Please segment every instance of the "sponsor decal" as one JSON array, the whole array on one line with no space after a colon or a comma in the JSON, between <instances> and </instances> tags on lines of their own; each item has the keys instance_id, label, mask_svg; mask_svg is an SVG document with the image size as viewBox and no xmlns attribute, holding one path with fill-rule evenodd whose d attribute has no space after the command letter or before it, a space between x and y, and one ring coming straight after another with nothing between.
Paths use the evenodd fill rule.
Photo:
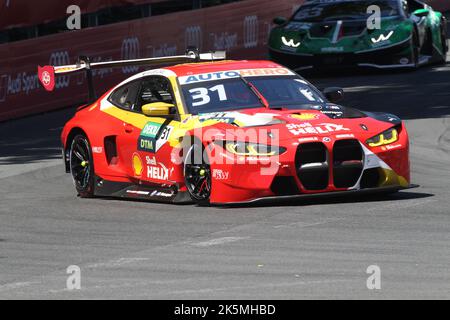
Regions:
<instances>
[{"instance_id":1,"label":"sponsor decal","mask_svg":"<svg viewBox=\"0 0 450 320\"><path fill-rule=\"evenodd\" d=\"M303 123L301 124L287 124L287 128L293 135L312 134L327 134L335 132L344 131L350 131L350 129L346 128L342 125L329 123L324 123L317 125L313 125L310 123Z\"/></svg>"},{"instance_id":2,"label":"sponsor decal","mask_svg":"<svg viewBox=\"0 0 450 320\"><path fill-rule=\"evenodd\" d=\"M338 139L344 139L351 138L355 138L354 134L342 134L334 136Z\"/></svg>"},{"instance_id":3,"label":"sponsor decal","mask_svg":"<svg viewBox=\"0 0 450 320\"><path fill-rule=\"evenodd\" d=\"M328 53L337 53L335 52L339 53L344 51L344 47L323 47L325 48L321 48L321 52Z\"/></svg>"},{"instance_id":4,"label":"sponsor decal","mask_svg":"<svg viewBox=\"0 0 450 320\"><path fill-rule=\"evenodd\" d=\"M220 169L213 169L213 178L217 180L227 180L229 177L229 172L224 171Z\"/></svg>"},{"instance_id":5,"label":"sponsor decal","mask_svg":"<svg viewBox=\"0 0 450 320\"><path fill-rule=\"evenodd\" d=\"M133 155L132 163L134 174L139 177L142 175L143 169L143 164L139 154L135 153Z\"/></svg>"},{"instance_id":6,"label":"sponsor decal","mask_svg":"<svg viewBox=\"0 0 450 320\"><path fill-rule=\"evenodd\" d=\"M385 146L386 150L392 150L397 149L403 147L403 145L401 144L396 144L394 145L387 145Z\"/></svg>"},{"instance_id":7,"label":"sponsor decal","mask_svg":"<svg viewBox=\"0 0 450 320\"><path fill-rule=\"evenodd\" d=\"M320 118L318 114L310 113L302 113L298 115L293 115L290 117L297 119L306 121L308 120L312 120Z\"/></svg>"},{"instance_id":8,"label":"sponsor decal","mask_svg":"<svg viewBox=\"0 0 450 320\"><path fill-rule=\"evenodd\" d=\"M328 115L332 118L342 117L344 113L343 111L337 111L325 110L321 110L322 114Z\"/></svg>"},{"instance_id":9,"label":"sponsor decal","mask_svg":"<svg viewBox=\"0 0 450 320\"><path fill-rule=\"evenodd\" d=\"M140 135L146 137L152 138L156 138L160 128L161 128L161 124L152 122L148 122L144 127Z\"/></svg>"},{"instance_id":10,"label":"sponsor decal","mask_svg":"<svg viewBox=\"0 0 450 320\"><path fill-rule=\"evenodd\" d=\"M153 122L148 122L144 127L141 132L138 141L138 150L152 153L156 153L168 140L173 130L173 126L167 126L162 128L162 124L157 123Z\"/></svg>"},{"instance_id":11,"label":"sponsor decal","mask_svg":"<svg viewBox=\"0 0 450 320\"><path fill-rule=\"evenodd\" d=\"M49 91L53 91L55 87L56 83L55 84L54 69L52 66L48 66L42 67L38 66L38 76L45 90Z\"/></svg>"},{"instance_id":12,"label":"sponsor decal","mask_svg":"<svg viewBox=\"0 0 450 320\"><path fill-rule=\"evenodd\" d=\"M399 62L400 62L401 65L407 65L409 63L409 59L407 58L401 58Z\"/></svg>"},{"instance_id":13,"label":"sponsor decal","mask_svg":"<svg viewBox=\"0 0 450 320\"><path fill-rule=\"evenodd\" d=\"M360 124L360 126L363 130L368 131L368 127L364 124Z\"/></svg>"},{"instance_id":14,"label":"sponsor decal","mask_svg":"<svg viewBox=\"0 0 450 320\"><path fill-rule=\"evenodd\" d=\"M150 196L155 197L160 197L169 198L173 196L174 195L174 191L171 191L167 192L155 190L156 191L153 191L150 195Z\"/></svg>"},{"instance_id":15,"label":"sponsor decal","mask_svg":"<svg viewBox=\"0 0 450 320\"><path fill-rule=\"evenodd\" d=\"M294 75L294 73L287 69L278 67L279 68L272 68L250 69L241 70L223 71L194 75L179 77L180 84L184 85L192 83L208 81L220 80L224 79L237 78L240 76L247 77L257 76L288 75Z\"/></svg>"},{"instance_id":16,"label":"sponsor decal","mask_svg":"<svg viewBox=\"0 0 450 320\"><path fill-rule=\"evenodd\" d=\"M156 157L152 156L154 157L146 156L146 164L152 166L156 166L157 164Z\"/></svg>"},{"instance_id":17,"label":"sponsor decal","mask_svg":"<svg viewBox=\"0 0 450 320\"><path fill-rule=\"evenodd\" d=\"M233 123L235 119L236 118L232 116L236 114L230 113L208 113L206 114L199 114L199 118L198 118L200 122L204 122L209 120L213 120L225 123Z\"/></svg>"},{"instance_id":18,"label":"sponsor decal","mask_svg":"<svg viewBox=\"0 0 450 320\"><path fill-rule=\"evenodd\" d=\"M96 154L100 154L103 153L103 147L94 147L96 146L92 147L92 152Z\"/></svg>"},{"instance_id":19,"label":"sponsor decal","mask_svg":"<svg viewBox=\"0 0 450 320\"><path fill-rule=\"evenodd\" d=\"M136 195L148 195L151 193L147 191L131 190L127 190L126 193Z\"/></svg>"},{"instance_id":20,"label":"sponsor decal","mask_svg":"<svg viewBox=\"0 0 450 320\"><path fill-rule=\"evenodd\" d=\"M147 166L147 178L155 180L162 180L166 181L169 180L169 176L173 171L173 167L170 171L164 164L160 163L156 165Z\"/></svg>"},{"instance_id":21,"label":"sponsor decal","mask_svg":"<svg viewBox=\"0 0 450 320\"><path fill-rule=\"evenodd\" d=\"M300 143L311 142L315 142L319 141L319 138L317 137L307 137L305 138L299 138L298 141Z\"/></svg>"},{"instance_id":22,"label":"sponsor decal","mask_svg":"<svg viewBox=\"0 0 450 320\"><path fill-rule=\"evenodd\" d=\"M331 138L327 137L325 137L321 140L326 143L327 143L331 142Z\"/></svg>"}]
</instances>

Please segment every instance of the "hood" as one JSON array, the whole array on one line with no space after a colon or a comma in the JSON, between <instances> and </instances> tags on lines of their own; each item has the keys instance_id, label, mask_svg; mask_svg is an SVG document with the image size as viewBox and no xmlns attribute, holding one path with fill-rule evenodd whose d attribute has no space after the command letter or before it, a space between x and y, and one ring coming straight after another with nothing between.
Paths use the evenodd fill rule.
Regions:
<instances>
[{"instance_id":1,"label":"hood","mask_svg":"<svg viewBox=\"0 0 450 320\"><path fill-rule=\"evenodd\" d=\"M183 122L190 127L214 128L214 137L224 136L225 132L228 140L231 134L236 140L245 140L251 142L257 142L261 134L269 135L274 141L279 141L324 138L338 139L353 138L364 141L402 122L397 116L380 113L367 113L333 104L327 104L323 106L313 106L308 110L301 109L295 110L282 109L278 110L264 108L216 113L207 113L189 117ZM265 135L263 140L267 140Z\"/></svg>"},{"instance_id":2,"label":"hood","mask_svg":"<svg viewBox=\"0 0 450 320\"><path fill-rule=\"evenodd\" d=\"M357 52L372 49L389 45L403 41L411 35L412 27L412 22L400 17L387 17L381 19L381 29L371 30L367 29L367 20L346 20L323 22L298 22L292 21L283 26L274 28L270 37L270 44L272 48L293 53L323 54L336 53Z\"/></svg>"}]
</instances>

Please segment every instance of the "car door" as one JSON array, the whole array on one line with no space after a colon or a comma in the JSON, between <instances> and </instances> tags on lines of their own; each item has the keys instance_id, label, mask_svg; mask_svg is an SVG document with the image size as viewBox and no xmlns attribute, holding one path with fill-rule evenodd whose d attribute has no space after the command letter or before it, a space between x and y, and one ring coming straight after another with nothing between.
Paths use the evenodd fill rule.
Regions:
<instances>
[{"instance_id":1,"label":"car door","mask_svg":"<svg viewBox=\"0 0 450 320\"><path fill-rule=\"evenodd\" d=\"M137 116L141 118L142 128L139 132L132 135L133 142L131 144L135 148L130 152L131 166L131 173L133 177L143 182L161 184L165 184L172 181L172 176L174 169L171 159L171 154L172 148L169 141L176 127L180 126L180 118L170 81L165 76L148 76L141 80L136 102L133 107L133 111ZM162 116L151 116L143 114L142 107L154 103L161 103L173 106L169 110L169 114Z\"/></svg>"}]
</instances>

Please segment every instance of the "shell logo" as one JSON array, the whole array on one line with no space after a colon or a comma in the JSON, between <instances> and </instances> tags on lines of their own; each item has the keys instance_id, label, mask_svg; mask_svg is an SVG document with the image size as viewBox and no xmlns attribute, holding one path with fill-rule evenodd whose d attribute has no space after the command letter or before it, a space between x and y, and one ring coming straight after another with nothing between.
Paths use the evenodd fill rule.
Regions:
<instances>
[{"instance_id":1,"label":"shell logo","mask_svg":"<svg viewBox=\"0 0 450 320\"><path fill-rule=\"evenodd\" d=\"M292 115L293 118L301 120L312 120L320 118L318 114L310 113L303 113L296 115Z\"/></svg>"},{"instance_id":2,"label":"shell logo","mask_svg":"<svg viewBox=\"0 0 450 320\"><path fill-rule=\"evenodd\" d=\"M133 156L133 160L132 162L133 168L135 175L140 177L142 175L143 169L143 165L142 161L140 157L137 153L134 153Z\"/></svg>"}]
</instances>

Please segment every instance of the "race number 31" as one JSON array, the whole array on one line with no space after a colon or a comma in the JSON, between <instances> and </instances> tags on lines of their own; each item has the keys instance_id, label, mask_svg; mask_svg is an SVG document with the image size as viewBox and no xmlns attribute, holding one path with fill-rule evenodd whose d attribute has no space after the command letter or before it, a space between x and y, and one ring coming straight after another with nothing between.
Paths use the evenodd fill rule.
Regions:
<instances>
[{"instance_id":1,"label":"race number 31","mask_svg":"<svg viewBox=\"0 0 450 320\"><path fill-rule=\"evenodd\" d=\"M188 91L192 94L193 104L194 107L205 105L208 104L211 100L210 94L213 93L217 93L220 101L226 101L227 97L224 85L219 85L215 86L210 88L211 89L203 88L195 88Z\"/></svg>"}]
</instances>

